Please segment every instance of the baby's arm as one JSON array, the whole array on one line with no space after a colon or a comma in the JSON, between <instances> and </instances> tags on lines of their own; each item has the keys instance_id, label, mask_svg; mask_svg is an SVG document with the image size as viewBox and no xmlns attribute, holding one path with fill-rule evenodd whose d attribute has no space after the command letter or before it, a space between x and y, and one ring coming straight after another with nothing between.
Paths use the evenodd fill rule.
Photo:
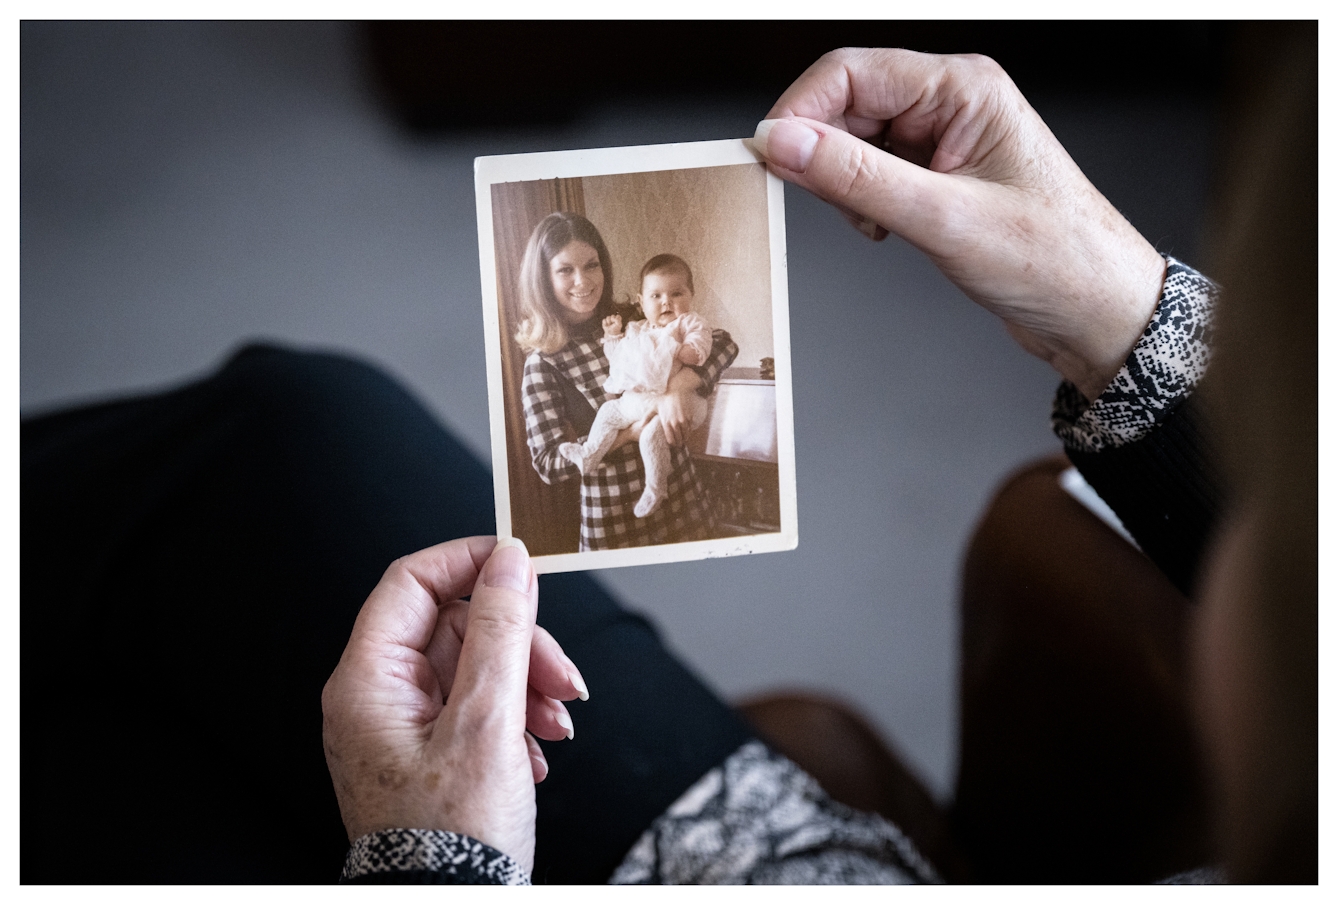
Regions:
<instances>
[{"instance_id":1,"label":"baby's arm","mask_svg":"<svg viewBox=\"0 0 1338 905\"><path fill-rule=\"evenodd\" d=\"M614 314L603 319L602 323L604 335L602 341L607 352L623 338L623 324L621 316Z\"/></svg>"},{"instance_id":2,"label":"baby's arm","mask_svg":"<svg viewBox=\"0 0 1338 905\"><path fill-rule=\"evenodd\" d=\"M728 332L718 329L711 331L712 341L711 352L706 362L701 366L683 369L674 377L686 380L692 377L696 378L692 387L679 387L697 392L702 398L710 397L723 371L733 363L739 352L738 346L733 341Z\"/></svg>"},{"instance_id":3,"label":"baby's arm","mask_svg":"<svg viewBox=\"0 0 1338 905\"><path fill-rule=\"evenodd\" d=\"M712 334L704 319L693 313L683 314L678 320L679 330L683 333L678 358L683 364L695 367L703 364L711 353L712 345Z\"/></svg>"}]
</instances>

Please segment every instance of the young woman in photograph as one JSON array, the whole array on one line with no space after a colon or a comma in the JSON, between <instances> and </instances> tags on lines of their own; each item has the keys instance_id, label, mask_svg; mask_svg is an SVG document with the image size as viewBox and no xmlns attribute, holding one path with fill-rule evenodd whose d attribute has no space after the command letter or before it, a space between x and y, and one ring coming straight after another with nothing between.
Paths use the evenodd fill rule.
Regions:
<instances>
[{"instance_id":1,"label":"young woman in photograph","mask_svg":"<svg viewBox=\"0 0 1338 905\"><path fill-rule=\"evenodd\" d=\"M604 241L590 220L573 213L553 213L540 222L531 235L523 257L520 280L521 320L515 339L527 353L521 390L533 467L546 484L581 479L580 551L621 548L707 539L714 535L715 523L704 486L685 447L691 396L709 396L723 370L732 363L739 350L726 331L713 330L710 354L699 366L681 368L672 379L657 414L671 446L665 502L642 519L633 512L647 483L638 443L643 423L622 430L599 468L585 475L558 450L565 443L585 443L599 408L613 397L604 387L610 364L602 343L604 319L613 315L611 259Z\"/></svg>"}]
</instances>

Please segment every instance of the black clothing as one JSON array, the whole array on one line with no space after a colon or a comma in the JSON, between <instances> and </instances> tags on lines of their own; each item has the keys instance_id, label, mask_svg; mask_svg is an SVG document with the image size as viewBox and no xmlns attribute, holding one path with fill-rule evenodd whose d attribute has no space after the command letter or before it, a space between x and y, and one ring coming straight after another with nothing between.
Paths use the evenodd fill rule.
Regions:
<instances>
[{"instance_id":1,"label":"black clothing","mask_svg":"<svg viewBox=\"0 0 1338 905\"><path fill-rule=\"evenodd\" d=\"M21 725L21 882L333 882L349 850L322 751L320 694L348 639L355 614L392 559L441 541L495 530L491 474L406 392L377 370L346 358L253 346L240 351L215 376L170 392L28 419L21 424L22 648ZM646 620L621 608L596 581L576 573L542 577L539 619L580 667L595 696L569 705L583 731L573 740L543 745L552 777L539 785L535 882L604 883L638 837L683 791L752 736L739 718L666 651ZM90 817L109 830L75 852L57 842Z\"/></svg>"}]
</instances>

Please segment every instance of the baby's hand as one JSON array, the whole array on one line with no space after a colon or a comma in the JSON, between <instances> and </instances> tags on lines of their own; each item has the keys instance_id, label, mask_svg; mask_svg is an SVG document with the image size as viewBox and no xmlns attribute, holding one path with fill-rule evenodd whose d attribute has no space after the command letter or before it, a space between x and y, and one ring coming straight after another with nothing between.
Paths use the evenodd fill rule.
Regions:
<instances>
[{"instance_id":1,"label":"baby's hand","mask_svg":"<svg viewBox=\"0 0 1338 905\"><path fill-rule=\"evenodd\" d=\"M615 314L606 317L602 322L605 337L615 337L621 335L622 331L622 320L621 316Z\"/></svg>"},{"instance_id":2,"label":"baby's hand","mask_svg":"<svg viewBox=\"0 0 1338 905\"><path fill-rule=\"evenodd\" d=\"M689 345L685 344L681 346L677 358L684 364L690 366L698 366L703 363L701 355L698 350Z\"/></svg>"}]
</instances>

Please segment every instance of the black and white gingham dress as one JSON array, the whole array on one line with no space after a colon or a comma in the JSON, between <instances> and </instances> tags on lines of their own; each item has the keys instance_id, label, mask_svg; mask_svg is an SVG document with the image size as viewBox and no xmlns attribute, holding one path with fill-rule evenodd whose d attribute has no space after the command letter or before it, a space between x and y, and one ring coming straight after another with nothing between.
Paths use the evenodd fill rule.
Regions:
<instances>
[{"instance_id":1,"label":"black and white gingham dress","mask_svg":"<svg viewBox=\"0 0 1338 905\"><path fill-rule=\"evenodd\" d=\"M573 332L566 346L552 354L532 352L525 362L522 390L528 444L536 472L547 484L581 478L580 550L598 550L700 540L715 536L716 527L708 496L686 449L671 446L671 466L665 502L647 518L637 518L632 511L644 488L644 472L638 445L629 444L608 453L597 470L583 478L576 467L557 452L561 442L584 442L599 406L612 397L602 387L610 369L600 341L603 327L592 319L593 327ZM711 393L721 372L732 363L739 350L727 332L714 329L711 356L703 366L693 369L703 378L703 395Z\"/></svg>"}]
</instances>

